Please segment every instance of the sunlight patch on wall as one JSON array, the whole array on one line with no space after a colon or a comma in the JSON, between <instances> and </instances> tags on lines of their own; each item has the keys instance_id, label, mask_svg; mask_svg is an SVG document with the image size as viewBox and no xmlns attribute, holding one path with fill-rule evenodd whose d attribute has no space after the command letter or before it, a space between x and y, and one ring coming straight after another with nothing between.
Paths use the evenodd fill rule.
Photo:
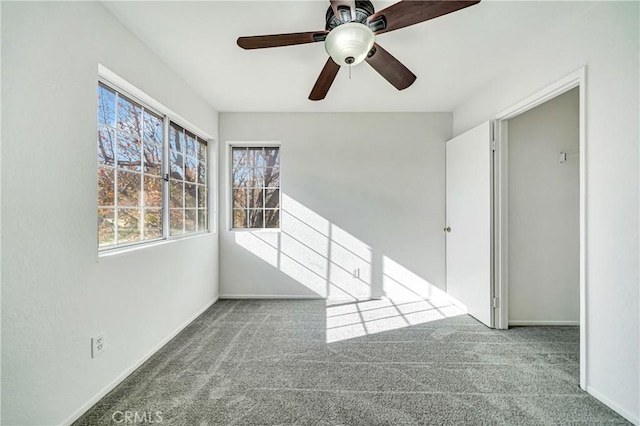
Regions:
<instances>
[{"instance_id":1,"label":"sunlight patch on wall","mask_svg":"<svg viewBox=\"0 0 640 426\"><path fill-rule=\"evenodd\" d=\"M383 276L383 294L394 301L405 300L427 299L436 301L441 299L448 300L448 297L444 291L431 284L426 280L404 267L387 256L383 256L382 260Z\"/></svg>"},{"instance_id":2,"label":"sunlight patch on wall","mask_svg":"<svg viewBox=\"0 0 640 426\"><path fill-rule=\"evenodd\" d=\"M281 232L265 231L242 231L235 234L236 243L320 296L339 299L343 301L353 301L371 298L372 266L372 251L370 247L355 237L285 194L282 194Z\"/></svg>"},{"instance_id":3,"label":"sunlight patch on wall","mask_svg":"<svg viewBox=\"0 0 640 426\"><path fill-rule=\"evenodd\" d=\"M253 254L272 266L277 267L278 263L278 254L279 236L275 233L264 233L242 232L236 232L235 237L236 243L249 251Z\"/></svg>"}]
</instances>

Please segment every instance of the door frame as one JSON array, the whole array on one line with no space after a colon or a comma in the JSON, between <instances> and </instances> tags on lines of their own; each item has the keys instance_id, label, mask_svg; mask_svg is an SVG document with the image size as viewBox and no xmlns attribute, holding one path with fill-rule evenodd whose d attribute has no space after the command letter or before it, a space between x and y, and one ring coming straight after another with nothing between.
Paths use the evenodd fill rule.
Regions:
<instances>
[{"instance_id":1,"label":"door frame","mask_svg":"<svg viewBox=\"0 0 640 426\"><path fill-rule=\"evenodd\" d=\"M586 300L586 157L586 66L577 70L499 113L495 118L495 128L496 148L494 154L494 265L494 293L498 299L497 307L494 311L494 323L496 328L508 329L508 137L508 120L542 104L574 88L579 87L579 214L579 246L580 328L580 387L586 391L587 383L586 377L587 363L586 351L587 341Z\"/></svg>"}]
</instances>

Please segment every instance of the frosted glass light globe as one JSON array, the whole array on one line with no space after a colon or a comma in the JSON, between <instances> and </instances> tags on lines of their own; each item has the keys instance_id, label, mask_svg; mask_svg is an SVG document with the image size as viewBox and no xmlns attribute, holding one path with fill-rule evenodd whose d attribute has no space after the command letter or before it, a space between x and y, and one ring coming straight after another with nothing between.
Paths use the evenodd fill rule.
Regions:
<instances>
[{"instance_id":1,"label":"frosted glass light globe","mask_svg":"<svg viewBox=\"0 0 640 426\"><path fill-rule=\"evenodd\" d=\"M369 27L363 24L355 22L343 24L330 31L325 40L325 49L335 63L341 66L350 65L356 65L362 62L366 58L374 43L374 34Z\"/></svg>"}]
</instances>

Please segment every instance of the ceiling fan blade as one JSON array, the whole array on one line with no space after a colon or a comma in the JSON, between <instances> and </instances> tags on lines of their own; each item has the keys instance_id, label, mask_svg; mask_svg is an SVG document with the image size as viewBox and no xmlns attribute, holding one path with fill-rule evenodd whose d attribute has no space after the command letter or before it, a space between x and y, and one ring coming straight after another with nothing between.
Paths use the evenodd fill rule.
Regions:
<instances>
[{"instance_id":1,"label":"ceiling fan blade","mask_svg":"<svg viewBox=\"0 0 640 426\"><path fill-rule=\"evenodd\" d=\"M419 23L477 4L481 0L424 0L420 1L412 0L402 0L372 15L367 19L372 28L383 27L373 31L377 34L388 32Z\"/></svg>"},{"instance_id":2,"label":"ceiling fan blade","mask_svg":"<svg viewBox=\"0 0 640 426\"><path fill-rule=\"evenodd\" d=\"M330 0L331 6L333 10L334 14L337 18L341 18L341 15L339 9L342 6L344 9L349 8L351 13L350 18L346 19L349 21L355 20L356 18L355 0Z\"/></svg>"},{"instance_id":3,"label":"ceiling fan blade","mask_svg":"<svg viewBox=\"0 0 640 426\"><path fill-rule=\"evenodd\" d=\"M341 67L333 61L331 57L329 57L318 78L309 96L310 100L316 101L324 99L334 80L337 74Z\"/></svg>"},{"instance_id":4,"label":"ceiling fan blade","mask_svg":"<svg viewBox=\"0 0 640 426\"><path fill-rule=\"evenodd\" d=\"M369 57L366 60L377 72L399 90L402 90L410 86L416 80L416 76L407 68L389 53L376 43L375 42L372 50L374 53Z\"/></svg>"},{"instance_id":5,"label":"ceiling fan blade","mask_svg":"<svg viewBox=\"0 0 640 426\"><path fill-rule=\"evenodd\" d=\"M244 49L255 49L275 47L303 44L324 41L329 31L323 31L295 33L268 35L241 37L238 38L237 45Z\"/></svg>"}]
</instances>

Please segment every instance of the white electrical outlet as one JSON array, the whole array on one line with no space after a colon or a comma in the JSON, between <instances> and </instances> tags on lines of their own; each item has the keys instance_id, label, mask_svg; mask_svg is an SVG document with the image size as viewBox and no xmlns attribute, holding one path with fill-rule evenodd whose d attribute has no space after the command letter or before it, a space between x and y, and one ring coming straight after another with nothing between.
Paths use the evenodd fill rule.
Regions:
<instances>
[{"instance_id":1,"label":"white electrical outlet","mask_svg":"<svg viewBox=\"0 0 640 426\"><path fill-rule=\"evenodd\" d=\"M91 339L91 354L92 358L94 358L101 354L105 351L106 347L106 342L104 333L92 338Z\"/></svg>"}]
</instances>

